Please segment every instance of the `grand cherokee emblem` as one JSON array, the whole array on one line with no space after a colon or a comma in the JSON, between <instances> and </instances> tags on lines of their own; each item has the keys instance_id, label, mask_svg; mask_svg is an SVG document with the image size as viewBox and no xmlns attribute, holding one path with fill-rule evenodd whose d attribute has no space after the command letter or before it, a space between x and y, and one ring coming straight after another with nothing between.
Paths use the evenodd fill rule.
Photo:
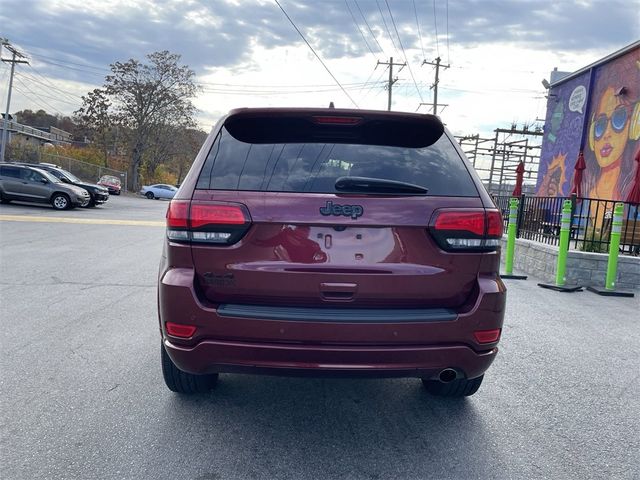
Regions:
<instances>
[{"instance_id":1,"label":"grand cherokee emblem","mask_svg":"<svg viewBox=\"0 0 640 480\"><path fill-rule=\"evenodd\" d=\"M364 210L361 205L345 205L335 204L331 201L327 201L325 206L319 209L320 213L324 216L345 216L350 217L355 220L363 214Z\"/></svg>"}]
</instances>

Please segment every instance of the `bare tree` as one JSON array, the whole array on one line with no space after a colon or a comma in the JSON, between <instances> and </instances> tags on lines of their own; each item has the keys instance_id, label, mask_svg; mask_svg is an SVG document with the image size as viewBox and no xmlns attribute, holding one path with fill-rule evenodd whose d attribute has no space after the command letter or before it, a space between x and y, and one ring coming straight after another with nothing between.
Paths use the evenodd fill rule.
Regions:
<instances>
[{"instance_id":1,"label":"bare tree","mask_svg":"<svg viewBox=\"0 0 640 480\"><path fill-rule=\"evenodd\" d=\"M103 89L95 90L83 98L84 103L81 110L97 121L105 111L110 123L120 127L121 134L128 139L131 158L131 182L134 189L139 187L140 171L144 161L148 160L156 164L167 160L173 133L178 129L195 126L194 118L195 108L191 100L198 90L195 80L195 72L187 66L179 64L180 55L164 51L146 55L147 63L132 59L125 62L116 62L109 66L112 73L106 76Z\"/></svg>"}]
</instances>

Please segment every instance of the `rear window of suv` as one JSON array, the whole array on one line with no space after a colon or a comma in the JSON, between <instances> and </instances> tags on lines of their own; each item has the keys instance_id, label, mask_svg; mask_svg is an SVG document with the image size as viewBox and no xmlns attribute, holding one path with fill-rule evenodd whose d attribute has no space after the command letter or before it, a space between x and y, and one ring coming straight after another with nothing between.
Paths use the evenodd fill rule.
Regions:
<instances>
[{"instance_id":1,"label":"rear window of suv","mask_svg":"<svg viewBox=\"0 0 640 480\"><path fill-rule=\"evenodd\" d=\"M336 193L334 186L337 179L345 176L366 177L405 182L428 188L428 195L439 196L477 196L478 192L463 161L448 136L444 134L431 146L420 148L341 143L247 143L234 138L224 126L214 142L198 179L196 189L284 192Z\"/></svg>"}]
</instances>

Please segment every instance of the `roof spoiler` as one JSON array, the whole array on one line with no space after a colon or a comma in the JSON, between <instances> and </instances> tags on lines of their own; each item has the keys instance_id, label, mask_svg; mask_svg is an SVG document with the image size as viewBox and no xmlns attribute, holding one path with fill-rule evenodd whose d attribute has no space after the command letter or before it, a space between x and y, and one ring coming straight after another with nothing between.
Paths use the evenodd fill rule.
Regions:
<instances>
[{"instance_id":1,"label":"roof spoiler","mask_svg":"<svg viewBox=\"0 0 640 480\"><path fill-rule=\"evenodd\" d=\"M232 136L241 142L254 144L289 143L344 143L417 148L429 147L443 135L444 127L439 118L433 115L392 112L327 108L328 109L241 109L232 111L226 119L224 125Z\"/></svg>"}]
</instances>

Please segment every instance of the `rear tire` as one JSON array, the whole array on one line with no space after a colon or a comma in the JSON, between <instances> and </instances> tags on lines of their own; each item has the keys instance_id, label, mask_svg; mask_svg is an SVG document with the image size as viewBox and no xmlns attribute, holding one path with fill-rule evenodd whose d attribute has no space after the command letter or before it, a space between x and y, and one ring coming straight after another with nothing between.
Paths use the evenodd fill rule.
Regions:
<instances>
[{"instance_id":1,"label":"rear tire","mask_svg":"<svg viewBox=\"0 0 640 480\"><path fill-rule=\"evenodd\" d=\"M153 192L147 192L145 195L147 199L154 199L154 195Z\"/></svg>"},{"instance_id":2,"label":"rear tire","mask_svg":"<svg viewBox=\"0 0 640 480\"><path fill-rule=\"evenodd\" d=\"M437 380L432 380L422 379L423 384L428 393L433 395L445 397L460 397L471 396L477 392L483 380L484 375L473 379L465 379L467 378L457 379L448 383L444 383Z\"/></svg>"},{"instance_id":3,"label":"rear tire","mask_svg":"<svg viewBox=\"0 0 640 480\"><path fill-rule=\"evenodd\" d=\"M62 193L55 193L51 199L51 204L55 210L65 210L71 208L71 203L69 198L66 194Z\"/></svg>"},{"instance_id":4,"label":"rear tire","mask_svg":"<svg viewBox=\"0 0 640 480\"><path fill-rule=\"evenodd\" d=\"M11 202L12 201L8 199L4 197L4 196L1 192L0 194L0 203L5 204L7 204Z\"/></svg>"},{"instance_id":5,"label":"rear tire","mask_svg":"<svg viewBox=\"0 0 640 480\"><path fill-rule=\"evenodd\" d=\"M164 380L167 386L171 391L184 394L206 393L216 386L219 374L197 375L191 374L184 372L177 368L165 350L164 346L161 346L161 355L162 369Z\"/></svg>"}]
</instances>

